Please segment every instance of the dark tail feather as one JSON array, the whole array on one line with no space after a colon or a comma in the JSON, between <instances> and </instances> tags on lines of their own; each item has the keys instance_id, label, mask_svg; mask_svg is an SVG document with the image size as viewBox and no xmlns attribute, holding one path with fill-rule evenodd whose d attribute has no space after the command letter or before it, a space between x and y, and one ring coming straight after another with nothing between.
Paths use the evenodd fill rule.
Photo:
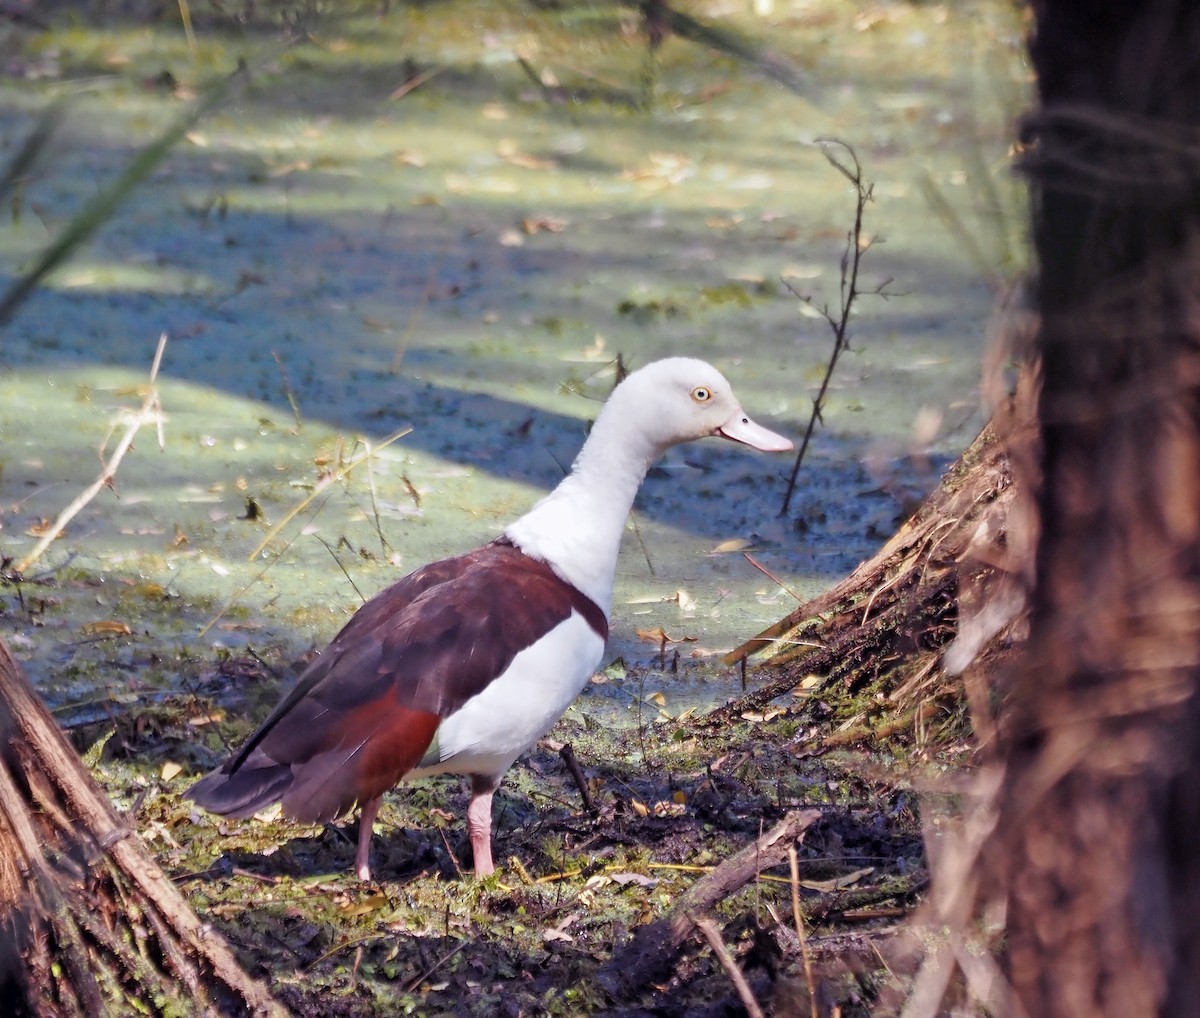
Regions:
<instances>
[{"instance_id":1,"label":"dark tail feather","mask_svg":"<svg viewBox=\"0 0 1200 1018\"><path fill-rule=\"evenodd\" d=\"M207 775L184 793L207 811L236 819L250 816L278 801L291 787L294 777L290 766L283 764L270 764L260 767L242 767L232 773L219 769Z\"/></svg>"}]
</instances>

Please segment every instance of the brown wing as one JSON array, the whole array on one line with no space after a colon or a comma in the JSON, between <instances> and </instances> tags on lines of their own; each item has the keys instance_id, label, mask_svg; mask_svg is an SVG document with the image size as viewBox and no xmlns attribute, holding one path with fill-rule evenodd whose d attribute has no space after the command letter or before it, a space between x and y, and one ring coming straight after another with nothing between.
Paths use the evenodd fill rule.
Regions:
<instances>
[{"instance_id":1,"label":"brown wing","mask_svg":"<svg viewBox=\"0 0 1200 1018\"><path fill-rule=\"evenodd\" d=\"M392 786L425 755L440 722L502 674L517 654L578 610L604 639L608 623L599 607L545 565L501 540L463 556L424 567L387 588L360 609L231 762L193 786L188 794L207 810L232 816L246 816L281 798L288 816L309 821L329 820Z\"/></svg>"}]
</instances>

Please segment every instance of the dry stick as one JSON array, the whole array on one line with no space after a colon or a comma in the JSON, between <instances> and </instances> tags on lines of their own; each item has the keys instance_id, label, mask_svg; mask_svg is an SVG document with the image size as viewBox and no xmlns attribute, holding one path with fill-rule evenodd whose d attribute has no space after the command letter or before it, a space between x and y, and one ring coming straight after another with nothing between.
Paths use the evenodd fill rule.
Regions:
<instances>
[{"instance_id":1,"label":"dry stick","mask_svg":"<svg viewBox=\"0 0 1200 1018\"><path fill-rule=\"evenodd\" d=\"M711 919L705 918L694 920L696 928L704 935L718 960L729 976L747 1013L750 1018L765 1018L764 1014L753 994L749 985L727 946L724 943L720 933Z\"/></svg>"},{"instance_id":2,"label":"dry stick","mask_svg":"<svg viewBox=\"0 0 1200 1018\"><path fill-rule=\"evenodd\" d=\"M580 792L584 808L589 812L593 811L595 807L587 782L586 778L570 743L562 744L558 753L568 768Z\"/></svg>"},{"instance_id":3,"label":"dry stick","mask_svg":"<svg viewBox=\"0 0 1200 1018\"><path fill-rule=\"evenodd\" d=\"M398 100L444 71L446 67L433 67L409 79L388 95L389 100Z\"/></svg>"},{"instance_id":4,"label":"dry stick","mask_svg":"<svg viewBox=\"0 0 1200 1018\"><path fill-rule=\"evenodd\" d=\"M871 240L863 238L863 221L866 204L873 200L873 183L863 181L861 165L853 148L838 139L817 139L827 160L850 181L855 190L856 200L854 224L847 235L847 242L841 264L840 302L835 316L827 307L816 308L811 298L800 294L785 279L785 285L799 300L818 311L832 329L835 341L829 361L811 412L806 431L793 466L779 515L787 515L795 488L798 473L818 421L823 421L822 413L827 392L840 356L849 346L849 326L854 306L859 296L858 281L862 255L871 247ZM839 146L848 154L851 165L844 164L830 150L828 146ZM872 293L883 296L888 279L875 288Z\"/></svg>"},{"instance_id":5,"label":"dry stick","mask_svg":"<svg viewBox=\"0 0 1200 1018\"><path fill-rule=\"evenodd\" d=\"M259 571L231 597L205 625L198 632L197 637L202 639L226 614L233 607L240 602L243 595L255 585L286 552L300 535L296 534L283 548L275 558L267 561Z\"/></svg>"},{"instance_id":6,"label":"dry stick","mask_svg":"<svg viewBox=\"0 0 1200 1018\"><path fill-rule=\"evenodd\" d=\"M794 845L789 846L788 855L790 870L792 903L795 926L800 945L805 977L809 993L811 1018L819 1018L815 981L812 973L811 958L805 932L803 915L800 907L799 888L800 884L797 852Z\"/></svg>"},{"instance_id":7,"label":"dry stick","mask_svg":"<svg viewBox=\"0 0 1200 1018\"><path fill-rule=\"evenodd\" d=\"M154 384L167 340L167 333L162 333L160 338L149 376L149 389L140 410L130 418L123 436L107 462L102 461L102 469L97 479L61 512L53 524L42 536L31 552L18 562L14 568L14 572L24 574L59 535L70 521L105 487L112 487L116 470L143 424L153 419L157 424L160 449L163 444L161 407L158 394ZM101 459L108 441L107 436L100 450Z\"/></svg>"},{"instance_id":8,"label":"dry stick","mask_svg":"<svg viewBox=\"0 0 1200 1018\"><path fill-rule=\"evenodd\" d=\"M747 552L743 552L744 558L755 568L779 586L783 591L791 596L798 602L804 603L804 599L752 556Z\"/></svg>"}]
</instances>

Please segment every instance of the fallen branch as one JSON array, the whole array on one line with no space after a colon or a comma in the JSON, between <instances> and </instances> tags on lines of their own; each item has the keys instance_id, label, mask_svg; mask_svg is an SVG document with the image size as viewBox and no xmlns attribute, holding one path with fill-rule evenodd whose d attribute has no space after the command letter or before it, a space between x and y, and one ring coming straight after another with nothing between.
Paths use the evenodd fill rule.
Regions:
<instances>
[{"instance_id":1,"label":"fallen branch","mask_svg":"<svg viewBox=\"0 0 1200 1018\"><path fill-rule=\"evenodd\" d=\"M107 462L102 459L111 431L101 446L102 469L96 480L62 511L52 525L44 532L32 551L15 565L14 572L23 575L60 534L70 521L105 487L113 487L116 470L143 424L153 421L157 425L160 450L163 445L161 405L155 383L168 335L164 332L160 337L150 373L147 394L140 409L128 418L125 432Z\"/></svg>"},{"instance_id":2,"label":"fallen branch","mask_svg":"<svg viewBox=\"0 0 1200 1018\"><path fill-rule=\"evenodd\" d=\"M681 896L668 916L639 928L630 942L616 952L598 976L601 987L615 999L622 999L631 991L658 981L669 971L675 954L696 928L699 920L714 906L756 878L764 870L787 861L789 850L823 814L819 809L791 811L770 831L723 862Z\"/></svg>"}]
</instances>

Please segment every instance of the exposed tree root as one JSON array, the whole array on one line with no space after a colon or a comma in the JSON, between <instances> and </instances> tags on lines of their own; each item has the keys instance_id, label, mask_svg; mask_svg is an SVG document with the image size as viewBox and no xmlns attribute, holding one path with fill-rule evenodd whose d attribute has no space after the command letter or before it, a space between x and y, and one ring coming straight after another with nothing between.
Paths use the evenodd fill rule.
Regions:
<instances>
[{"instance_id":1,"label":"exposed tree root","mask_svg":"<svg viewBox=\"0 0 1200 1018\"><path fill-rule=\"evenodd\" d=\"M260 984L245 974L220 935L197 917L99 789L0 640L0 1011L15 1018L48 1016L219 1015L281 1016L285 1013Z\"/></svg>"},{"instance_id":2,"label":"exposed tree root","mask_svg":"<svg viewBox=\"0 0 1200 1018\"><path fill-rule=\"evenodd\" d=\"M939 487L878 553L833 587L731 652L725 661L745 667L752 656L759 657L768 680L739 700L713 711L698 723L717 727L752 711L764 711L772 701L793 692L806 696L797 710L822 723L822 749L887 739L902 733L928 734L930 726L950 724L941 739L967 732L961 682L948 674L943 655L956 638L969 647L955 673L985 646L991 656L1002 651L1024 604L1019 598L1009 599L1009 609L995 619L971 607L991 603L1008 568L1007 519L1016 493L1005 448L989 424L943 478Z\"/></svg>"}]
</instances>

